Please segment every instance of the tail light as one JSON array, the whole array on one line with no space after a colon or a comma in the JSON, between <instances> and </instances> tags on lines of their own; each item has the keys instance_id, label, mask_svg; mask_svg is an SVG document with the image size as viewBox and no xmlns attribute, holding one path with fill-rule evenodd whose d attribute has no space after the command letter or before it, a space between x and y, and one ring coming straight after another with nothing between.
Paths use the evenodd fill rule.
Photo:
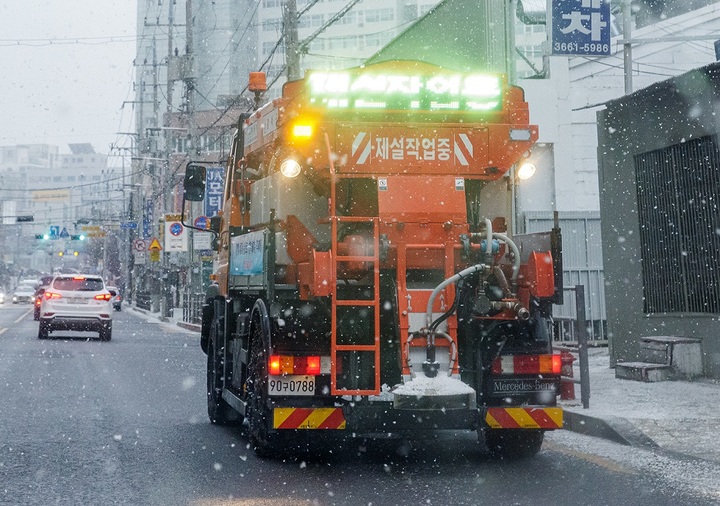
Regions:
<instances>
[{"instance_id":1,"label":"tail light","mask_svg":"<svg viewBox=\"0 0 720 506\"><path fill-rule=\"evenodd\" d=\"M61 294L57 293L51 292L46 291L44 294L45 299L58 299L62 298Z\"/></svg>"},{"instance_id":2,"label":"tail light","mask_svg":"<svg viewBox=\"0 0 720 506\"><path fill-rule=\"evenodd\" d=\"M94 299L97 300L103 300L108 301L110 300L112 296L108 293L104 294L101 294L95 295Z\"/></svg>"},{"instance_id":3,"label":"tail light","mask_svg":"<svg viewBox=\"0 0 720 506\"><path fill-rule=\"evenodd\" d=\"M498 357L493 361L491 370L492 374L500 375L503 374L513 374L517 375L528 374L546 374L559 375L561 372L561 360L559 354L545 354L541 355L505 355Z\"/></svg>"},{"instance_id":4,"label":"tail light","mask_svg":"<svg viewBox=\"0 0 720 506\"><path fill-rule=\"evenodd\" d=\"M273 355L269 357L268 366L269 375L279 375L283 374L290 375L311 375L313 376L321 374L321 356L295 356Z\"/></svg>"}]
</instances>

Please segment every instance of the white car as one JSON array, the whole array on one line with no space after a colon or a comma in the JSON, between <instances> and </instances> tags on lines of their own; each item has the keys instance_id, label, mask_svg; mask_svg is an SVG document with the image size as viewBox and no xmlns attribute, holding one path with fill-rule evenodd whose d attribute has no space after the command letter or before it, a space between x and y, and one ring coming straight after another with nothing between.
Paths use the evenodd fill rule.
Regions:
<instances>
[{"instance_id":1,"label":"white car","mask_svg":"<svg viewBox=\"0 0 720 506\"><path fill-rule=\"evenodd\" d=\"M20 284L14 291L12 300L13 304L24 303L31 303L34 297L35 289L32 285L24 285Z\"/></svg>"},{"instance_id":2,"label":"white car","mask_svg":"<svg viewBox=\"0 0 720 506\"><path fill-rule=\"evenodd\" d=\"M47 339L50 333L57 330L83 331L98 332L101 341L110 341L112 332L112 295L107 289L101 276L91 275L68 274L56 276L45 290L40 307L38 339Z\"/></svg>"}]
</instances>

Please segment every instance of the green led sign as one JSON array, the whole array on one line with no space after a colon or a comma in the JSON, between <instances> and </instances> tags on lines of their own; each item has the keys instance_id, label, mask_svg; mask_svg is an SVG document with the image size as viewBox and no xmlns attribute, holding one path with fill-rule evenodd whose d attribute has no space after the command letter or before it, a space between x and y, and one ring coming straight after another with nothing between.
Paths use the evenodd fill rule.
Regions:
<instances>
[{"instance_id":1,"label":"green led sign","mask_svg":"<svg viewBox=\"0 0 720 506\"><path fill-rule=\"evenodd\" d=\"M330 109L405 110L431 111L436 110L465 111L491 111L500 109L502 94L501 76L486 74L448 74L429 76L396 74L362 73L336 71L332 72L313 72L309 74L308 81L311 105Z\"/></svg>"}]
</instances>

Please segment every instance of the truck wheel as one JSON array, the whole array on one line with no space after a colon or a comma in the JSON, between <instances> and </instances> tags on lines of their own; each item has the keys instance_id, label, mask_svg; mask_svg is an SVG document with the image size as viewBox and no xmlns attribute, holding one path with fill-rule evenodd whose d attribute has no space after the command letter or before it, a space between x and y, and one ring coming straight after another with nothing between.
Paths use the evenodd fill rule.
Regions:
<instances>
[{"instance_id":1,"label":"truck wheel","mask_svg":"<svg viewBox=\"0 0 720 506\"><path fill-rule=\"evenodd\" d=\"M208 345L207 364L207 407L209 420L212 424L221 425L228 425L241 424L244 418L237 412L222 398L223 380L223 349L217 334L219 322L214 319L210 332L210 337Z\"/></svg>"},{"instance_id":2,"label":"truck wheel","mask_svg":"<svg viewBox=\"0 0 720 506\"><path fill-rule=\"evenodd\" d=\"M494 457L502 459L522 459L529 458L535 455L540 451L544 438L544 432L537 430L522 430L486 429L484 432L484 437L487 448L490 454Z\"/></svg>"},{"instance_id":3,"label":"truck wheel","mask_svg":"<svg viewBox=\"0 0 720 506\"><path fill-rule=\"evenodd\" d=\"M275 456L276 452L276 446L269 432L268 426L273 414L268 406L267 385L267 355L263 339L263 332L262 325L259 319L254 319L252 326L251 356L249 366L247 385L248 392L249 426L249 440L257 456L263 458Z\"/></svg>"}]
</instances>

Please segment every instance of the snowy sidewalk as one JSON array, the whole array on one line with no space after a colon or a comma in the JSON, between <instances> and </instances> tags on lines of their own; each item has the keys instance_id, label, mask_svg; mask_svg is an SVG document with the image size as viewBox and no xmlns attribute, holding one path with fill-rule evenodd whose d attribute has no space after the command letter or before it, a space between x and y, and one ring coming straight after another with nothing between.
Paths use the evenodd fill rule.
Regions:
<instances>
[{"instance_id":1,"label":"snowy sidewalk","mask_svg":"<svg viewBox=\"0 0 720 506\"><path fill-rule=\"evenodd\" d=\"M583 409L580 400L580 385L575 385L576 401L560 401L566 413L569 429L595 436L610 438L603 427L604 422L630 443L642 446L654 446L708 460L720 462L720 438L717 433L720 426L720 381L704 379L696 381L668 381L647 383L615 378L615 371L609 367L609 353L607 348L589 349L590 389L589 409ZM574 377L579 378L579 370L575 361ZM594 420L601 423L593 427Z\"/></svg>"}]
</instances>

